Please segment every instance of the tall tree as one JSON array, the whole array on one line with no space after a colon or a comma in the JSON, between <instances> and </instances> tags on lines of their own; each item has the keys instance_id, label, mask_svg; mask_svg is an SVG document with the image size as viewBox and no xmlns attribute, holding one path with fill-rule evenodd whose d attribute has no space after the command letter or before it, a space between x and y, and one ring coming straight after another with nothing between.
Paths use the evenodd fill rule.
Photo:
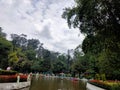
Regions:
<instances>
[{"instance_id":1,"label":"tall tree","mask_svg":"<svg viewBox=\"0 0 120 90\"><path fill-rule=\"evenodd\" d=\"M6 33L2 32L3 28L2 30L2 27L0 27L0 37L6 38L4 37L6 37Z\"/></svg>"},{"instance_id":2,"label":"tall tree","mask_svg":"<svg viewBox=\"0 0 120 90\"><path fill-rule=\"evenodd\" d=\"M17 63L19 59L18 58L16 52L13 52L9 54L8 57L9 60L8 61L10 67L14 67Z\"/></svg>"},{"instance_id":3,"label":"tall tree","mask_svg":"<svg viewBox=\"0 0 120 90\"><path fill-rule=\"evenodd\" d=\"M15 47L19 47L22 48L23 52L25 49L26 51L27 43L26 35L23 34L19 35L15 34L11 34L12 42Z\"/></svg>"},{"instance_id":4,"label":"tall tree","mask_svg":"<svg viewBox=\"0 0 120 90\"><path fill-rule=\"evenodd\" d=\"M28 39L28 47L27 45L28 49L33 49L33 50L37 49L40 43L38 39Z\"/></svg>"},{"instance_id":5,"label":"tall tree","mask_svg":"<svg viewBox=\"0 0 120 90\"><path fill-rule=\"evenodd\" d=\"M111 69L108 70L112 70L112 68L116 69L109 74L112 74L116 78L120 79L119 77L120 75L119 70L120 72L120 53L120 37L119 39L120 33L120 29L119 31L120 25L120 0L75 0L76 4L77 5L71 8L66 8L64 13L63 14L63 18L67 19L68 23L68 24L70 27L72 26L76 28L79 28L81 32L85 34L86 36L85 40L83 42L82 47L85 54L89 52L90 52L94 55L95 53L96 58L101 57L102 53L105 53L104 61L103 62L107 64L106 62L109 62L108 66L112 66ZM102 70L103 72L101 73L106 73L107 75L107 70Z\"/></svg>"},{"instance_id":6,"label":"tall tree","mask_svg":"<svg viewBox=\"0 0 120 90\"><path fill-rule=\"evenodd\" d=\"M12 43L5 39L6 38L0 37L0 68L6 69L7 66L8 68L8 56L13 50L13 48Z\"/></svg>"}]
</instances>

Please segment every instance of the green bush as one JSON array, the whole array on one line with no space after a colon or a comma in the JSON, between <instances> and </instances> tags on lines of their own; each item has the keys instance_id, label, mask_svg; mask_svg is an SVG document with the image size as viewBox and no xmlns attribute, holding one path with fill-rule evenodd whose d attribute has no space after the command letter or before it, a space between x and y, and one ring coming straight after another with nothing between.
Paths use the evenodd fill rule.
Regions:
<instances>
[{"instance_id":1,"label":"green bush","mask_svg":"<svg viewBox=\"0 0 120 90\"><path fill-rule=\"evenodd\" d=\"M14 75L18 72L14 71L10 70L11 71L4 70L0 70L0 75Z\"/></svg>"},{"instance_id":2,"label":"green bush","mask_svg":"<svg viewBox=\"0 0 120 90\"><path fill-rule=\"evenodd\" d=\"M105 74L101 74L101 79L104 81L106 81L106 77Z\"/></svg>"},{"instance_id":3,"label":"green bush","mask_svg":"<svg viewBox=\"0 0 120 90\"><path fill-rule=\"evenodd\" d=\"M98 74L96 74L95 77L96 80L100 80L100 75Z\"/></svg>"},{"instance_id":4,"label":"green bush","mask_svg":"<svg viewBox=\"0 0 120 90\"><path fill-rule=\"evenodd\" d=\"M88 83L89 83L98 87L99 87L103 88L107 90L112 90L109 88L112 88L108 85L100 82L94 82L88 81Z\"/></svg>"},{"instance_id":5,"label":"green bush","mask_svg":"<svg viewBox=\"0 0 120 90\"><path fill-rule=\"evenodd\" d=\"M91 80L87 82L89 83L99 87L103 88L107 90L120 90L120 82L112 84L107 84L98 80Z\"/></svg>"},{"instance_id":6,"label":"green bush","mask_svg":"<svg viewBox=\"0 0 120 90\"><path fill-rule=\"evenodd\" d=\"M120 84L114 84L111 86L111 90L120 90Z\"/></svg>"}]
</instances>

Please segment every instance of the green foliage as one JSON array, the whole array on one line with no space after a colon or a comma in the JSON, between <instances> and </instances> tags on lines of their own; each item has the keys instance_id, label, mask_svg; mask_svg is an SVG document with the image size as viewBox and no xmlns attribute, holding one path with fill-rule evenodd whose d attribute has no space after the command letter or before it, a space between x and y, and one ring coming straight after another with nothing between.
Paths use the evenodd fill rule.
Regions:
<instances>
[{"instance_id":1,"label":"green foliage","mask_svg":"<svg viewBox=\"0 0 120 90\"><path fill-rule=\"evenodd\" d=\"M16 70L15 71L27 73L32 71L35 72L54 72L56 73L64 71L65 73L67 70L67 63L68 65L67 57L68 59L67 55L61 54L57 52L50 51L46 49L44 49L43 45L42 47L43 43L39 43L41 42L37 39L28 39L26 38L27 36L23 34L18 35L16 34L11 34L11 38L12 40L11 42L2 37L4 37L4 32L3 34L1 27L0 30L0 52L1 50L0 56L1 60L0 61L0 68L5 68L9 66L12 67L12 70ZM71 63L70 61L69 64Z\"/></svg>"},{"instance_id":2,"label":"green foliage","mask_svg":"<svg viewBox=\"0 0 120 90\"><path fill-rule=\"evenodd\" d=\"M35 50L29 49L25 51L25 55L27 56L28 60L35 60L36 58L36 54Z\"/></svg>"},{"instance_id":3,"label":"green foliage","mask_svg":"<svg viewBox=\"0 0 120 90\"><path fill-rule=\"evenodd\" d=\"M23 34L19 35L15 34L11 34L12 42L14 46L14 49L16 47L20 47L24 50L26 50L27 41L26 37L27 36Z\"/></svg>"},{"instance_id":4,"label":"green foliage","mask_svg":"<svg viewBox=\"0 0 120 90\"><path fill-rule=\"evenodd\" d=\"M66 70L66 68L65 63L59 60L60 61L56 61L53 65L53 69L51 70L55 73L59 73L67 71Z\"/></svg>"},{"instance_id":5,"label":"green foliage","mask_svg":"<svg viewBox=\"0 0 120 90\"><path fill-rule=\"evenodd\" d=\"M46 49L44 49L42 45L44 44L42 43L40 43L40 41L36 39L26 39L26 35L22 34L21 35L13 34L11 35L12 39L12 42L14 46L14 50L16 53L17 58L18 56L18 62L14 65L13 69L21 72L29 72L31 71L36 72L40 71L38 72L51 72L53 71L58 72L62 72L64 68L64 72L65 71L67 66L66 64L67 64L66 60L66 56L62 55L59 55L59 53L50 51ZM56 64L57 61L59 61L60 66L56 65ZM54 67L58 67L57 69Z\"/></svg>"},{"instance_id":6,"label":"green foliage","mask_svg":"<svg viewBox=\"0 0 120 90\"><path fill-rule=\"evenodd\" d=\"M86 77L94 78L96 73L100 72L98 71L98 67L96 58L93 54L89 53L84 54L86 55L82 54L81 55L81 51L75 51L74 56L75 61L73 62L72 67L72 71L80 74L83 76L82 74L84 74L84 73L89 75L85 76Z\"/></svg>"},{"instance_id":7,"label":"green foliage","mask_svg":"<svg viewBox=\"0 0 120 90\"><path fill-rule=\"evenodd\" d=\"M43 60L39 59L38 60L34 60L33 64L31 66L31 70L34 72L44 72L43 67L44 69L44 67L42 63L43 63Z\"/></svg>"},{"instance_id":8,"label":"green foliage","mask_svg":"<svg viewBox=\"0 0 120 90\"><path fill-rule=\"evenodd\" d=\"M5 38L6 38L6 33L2 32L3 28L2 30L2 27L0 27L0 37Z\"/></svg>"},{"instance_id":9,"label":"green foliage","mask_svg":"<svg viewBox=\"0 0 120 90\"><path fill-rule=\"evenodd\" d=\"M100 80L100 75L98 74L96 74L95 78L96 80Z\"/></svg>"},{"instance_id":10,"label":"green foliage","mask_svg":"<svg viewBox=\"0 0 120 90\"><path fill-rule=\"evenodd\" d=\"M106 81L106 77L105 74L101 74L101 79L104 81Z\"/></svg>"},{"instance_id":11,"label":"green foliage","mask_svg":"<svg viewBox=\"0 0 120 90\"><path fill-rule=\"evenodd\" d=\"M112 85L110 90L120 90L120 84L118 83L119 84L114 84Z\"/></svg>"},{"instance_id":12,"label":"green foliage","mask_svg":"<svg viewBox=\"0 0 120 90\"><path fill-rule=\"evenodd\" d=\"M8 56L10 53L11 52L12 52L13 47L11 43L7 40L4 38L0 37L0 67L4 69L6 69L6 68L8 64Z\"/></svg>"},{"instance_id":13,"label":"green foliage","mask_svg":"<svg viewBox=\"0 0 120 90\"><path fill-rule=\"evenodd\" d=\"M10 53L8 56L9 61L7 62L9 62L9 66L13 66L18 62L18 58L16 52L12 52L14 53Z\"/></svg>"},{"instance_id":14,"label":"green foliage","mask_svg":"<svg viewBox=\"0 0 120 90\"><path fill-rule=\"evenodd\" d=\"M33 50L37 49L39 44L40 44L39 40L35 39L29 39L28 42L28 46L27 44L28 49L33 49Z\"/></svg>"},{"instance_id":15,"label":"green foliage","mask_svg":"<svg viewBox=\"0 0 120 90\"><path fill-rule=\"evenodd\" d=\"M110 87L111 89L110 85L106 84L102 82L99 82L98 80L96 81L88 81L88 83L89 83L102 88L107 90L111 90Z\"/></svg>"},{"instance_id":16,"label":"green foliage","mask_svg":"<svg viewBox=\"0 0 120 90\"><path fill-rule=\"evenodd\" d=\"M120 88L120 82L111 81L113 82L109 81L111 82L107 81L103 82L104 81L96 80L91 80L87 82L89 83L102 88L106 90L119 90Z\"/></svg>"},{"instance_id":17,"label":"green foliage","mask_svg":"<svg viewBox=\"0 0 120 90\"><path fill-rule=\"evenodd\" d=\"M32 71L31 70L32 62L28 60L25 60L21 62L21 66L20 71L21 72L27 73Z\"/></svg>"},{"instance_id":18,"label":"green foliage","mask_svg":"<svg viewBox=\"0 0 120 90\"><path fill-rule=\"evenodd\" d=\"M0 75L14 75L18 72L16 71L9 70L11 71L4 70L0 70Z\"/></svg>"},{"instance_id":19,"label":"green foliage","mask_svg":"<svg viewBox=\"0 0 120 90\"><path fill-rule=\"evenodd\" d=\"M74 54L74 58L75 60L72 65L72 71L77 72L79 73L84 72L89 68L89 58L88 60L89 55L88 57L86 56L82 56L80 52L76 50Z\"/></svg>"},{"instance_id":20,"label":"green foliage","mask_svg":"<svg viewBox=\"0 0 120 90\"><path fill-rule=\"evenodd\" d=\"M76 4L74 7L70 8L66 8L63 14L63 18L64 18L67 20L68 24L68 26L72 26L75 28L79 28L82 34L83 33L84 33L86 37L83 42L82 45L82 49L85 54L91 53L95 59L94 66L98 65L98 70L93 70L101 73L105 73L107 78L112 79L116 79L114 78L120 79L120 75L119 71L120 65L120 43L120 37L119 39L120 33L120 29L119 31L120 25L120 6L120 0L75 0ZM97 69L95 66L94 69L96 68Z\"/></svg>"},{"instance_id":21,"label":"green foliage","mask_svg":"<svg viewBox=\"0 0 120 90\"><path fill-rule=\"evenodd\" d=\"M106 74L106 78L109 79L114 79L112 80L119 79L120 79L119 75L120 75L119 71L120 73L120 71L118 67L119 67L119 61L117 57L118 57L118 55L115 59L115 56L113 59L113 55L109 56L108 57L107 53L103 52L104 53L100 53L98 57L98 65L100 72L101 73L105 73ZM111 61L111 59L112 59L112 60ZM115 60L116 59L118 60ZM116 61L117 61L117 62L116 63ZM113 78L113 76L114 76L114 77Z\"/></svg>"},{"instance_id":22,"label":"green foliage","mask_svg":"<svg viewBox=\"0 0 120 90\"><path fill-rule=\"evenodd\" d=\"M85 54L90 53L97 55L98 54L102 51L100 50L103 50L103 46L104 46L101 40L103 39L99 36L88 35L88 37L87 35L83 41L82 45L82 49Z\"/></svg>"}]
</instances>

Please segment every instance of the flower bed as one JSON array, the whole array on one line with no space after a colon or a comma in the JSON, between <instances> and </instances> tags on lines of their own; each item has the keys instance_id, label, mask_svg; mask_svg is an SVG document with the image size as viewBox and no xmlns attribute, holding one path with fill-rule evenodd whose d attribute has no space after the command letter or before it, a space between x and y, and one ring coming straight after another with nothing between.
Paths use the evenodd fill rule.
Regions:
<instances>
[{"instance_id":1,"label":"flower bed","mask_svg":"<svg viewBox=\"0 0 120 90\"><path fill-rule=\"evenodd\" d=\"M120 90L120 81L107 81L95 80L91 80L87 82L89 83L99 87L109 90Z\"/></svg>"},{"instance_id":2,"label":"flower bed","mask_svg":"<svg viewBox=\"0 0 120 90\"><path fill-rule=\"evenodd\" d=\"M91 80L87 82L89 83L99 87L109 90L110 90L110 86L103 82L104 81L96 80Z\"/></svg>"},{"instance_id":3,"label":"flower bed","mask_svg":"<svg viewBox=\"0 0 120 90\"><path fill-rule=\"evenodd\" d=\"M13 82L17 82L17 77L18 75L4 75L0 75L0 83L4 83ZM20 78L20 82L28 81L27 80L27 75L20 75L19 74Z\"/></svg>"}]
</instances>

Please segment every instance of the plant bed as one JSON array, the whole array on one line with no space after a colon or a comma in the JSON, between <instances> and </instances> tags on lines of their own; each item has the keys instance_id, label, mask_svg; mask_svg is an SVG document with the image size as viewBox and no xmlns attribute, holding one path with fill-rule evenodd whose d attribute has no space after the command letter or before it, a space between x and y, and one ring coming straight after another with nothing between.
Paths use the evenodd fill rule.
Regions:
<instances>
[{"instance_id":1,"label":"plant bed","mask_svg":"<svg viewBox=\"0 0 120 90\"><path fill-rule=\"evenodd\" d=\"M18 72L16 71L8 70L10 71L6 70L0 70L0 75L14 75Z\"/></svg>"},{"instance_id":2,"label":"plant bed","mask_svg":"<svg viewBox=\"0 0 120 90\"><path fill-rule=\"evenodd\" d=\"M95 80L91 80L87 82L89 83L99 87L103 88L107 90L120 90L120 81L109 81Z\"/></svg>"},{"instance_id":3,"label":"plant bed","mask_svg":"<svg viewBox=\"0 0 120 90\"><path fill-rule=\"evenodd\" d=\"M0 75L0 83L4 83L13 82L17 82L17 77L18 75L4 75ZM28 81L27 80L27 75L20 75L19 74L20 78L20 82Z\"/></svg>"}]
</instances>

